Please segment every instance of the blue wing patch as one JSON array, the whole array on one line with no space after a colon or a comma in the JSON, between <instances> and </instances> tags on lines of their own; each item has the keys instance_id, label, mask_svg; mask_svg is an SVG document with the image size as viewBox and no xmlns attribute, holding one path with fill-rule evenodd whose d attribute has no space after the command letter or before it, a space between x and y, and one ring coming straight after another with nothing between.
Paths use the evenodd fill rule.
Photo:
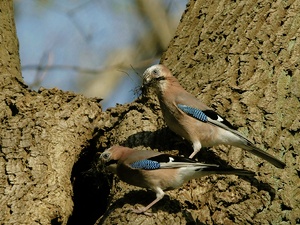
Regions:
<instances>
[{"instance_id":1,"label":"blue wing patch","mask_svg":"<svg viewBox=\"0 0 300 225\"><path fill-rule=\"evenodd\" d=\"M144 160L140 160L135 162L130 165L132 168L137 169L153 170L158 169L160 168L160 164L159 162L146 159Z\"/></svg>"},{"instance_id":2,"label":"blue wing patch","mask_svg":"<svg viewBox=\"0 0 300 225\"><path fill-rule=\"evenodd\" d=\"M184 112L193 117L203 122L208 122L208 119L205 113L202 111L196 108L191 107L186 105L179 104L177 105L179 109L180 109Z\"/></svg>"},{"instance_id":3,"label":"blue wing patch","mask_svg":"<svg viewBox=\"0 0 300 225\"><path fill-rule=\"evenodd\" d=\"M235 130L238 129L231 124L226 119L222 118L219 114L212 110L206 110L202 111L196 108L191 107L186 105L178 104L177 106L184 112L189 115L203 122L208 122L208 118L219 122L223 124L231 129Z\"/></svg>"}]
</instances>

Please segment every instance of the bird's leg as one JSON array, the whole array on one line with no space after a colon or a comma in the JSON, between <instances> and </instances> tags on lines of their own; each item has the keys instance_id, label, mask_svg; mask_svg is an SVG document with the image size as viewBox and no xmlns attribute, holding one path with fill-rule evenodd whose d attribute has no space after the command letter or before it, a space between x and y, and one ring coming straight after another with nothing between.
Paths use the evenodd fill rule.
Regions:
<instances>
[{"instance_id":1,"label":"bird's leg","mask_svg":"<svg viewBox=\"0 0 300 225\"><path fill-rule=\"evenodd\" d=\"M145 207L141 207L137 209L132 209L132 212L136 213L140 214L138 213L143 213L147 215L153 215L150 213L145 212L149 209L155 204L163 198L164 194L165 194L161 188L156 188L155 193L156 191L156 199L149 204Z\"/></svg>"},{"instance_id":2,"label":"bird's leg","mask_svg":"<svg viewBox=\"0 0 300 225\"><path fill-rule=\"evenodd\" d=\"M193 143L193 153L188 157L190 158L194 158L195 155L200 151L202 146L200 142L198 141L194 142Z\"/></svg>"}]
</instances>

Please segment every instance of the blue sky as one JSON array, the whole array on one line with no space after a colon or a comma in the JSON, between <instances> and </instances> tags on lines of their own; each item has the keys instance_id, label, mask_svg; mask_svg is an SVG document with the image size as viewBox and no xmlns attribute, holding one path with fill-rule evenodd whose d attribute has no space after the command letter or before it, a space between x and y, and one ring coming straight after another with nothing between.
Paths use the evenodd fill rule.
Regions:
<instances>
[{"instance_id":1,"label":"blue sky","mask_svg":"<svg viewBox=\"0 0 300 225\"><path fill-rule=\"evenodd\" d=\"M81 68L94 69L101 69L102 62L105 61L111 51L130 46L136 41L136 35L145 31L145 23L138 18L135 12L135 1L131 0L125 1L121 1L113 0L109 1L89 0L62 0L42 1L26 0L28 1L15 0L17 34L20 42L20 51L21 63L23 67L34 66L77 66ZM31 86L34 81L40 80L37 86L32 87L37 90L41 86L48 88L56 87L63 90L73 91L79 93L82 91L81 81L87 78L88 80L89 75L80 75L75 70L65 69L49 70L45 72L39 72L35 70L23 69L23 76L27 85ZM129 76L124 76L123 80L110 97L108 97L104 103L104 108L115 106L116 103L124 103L132 101L135 97L132 91L137 85L140 79L133 73ZM164 4L167 4L171 11L172 17L179 22L181 15L185 8L187 1L183 0L181 1L163 0Z\"/></svg>"}]
</instances>

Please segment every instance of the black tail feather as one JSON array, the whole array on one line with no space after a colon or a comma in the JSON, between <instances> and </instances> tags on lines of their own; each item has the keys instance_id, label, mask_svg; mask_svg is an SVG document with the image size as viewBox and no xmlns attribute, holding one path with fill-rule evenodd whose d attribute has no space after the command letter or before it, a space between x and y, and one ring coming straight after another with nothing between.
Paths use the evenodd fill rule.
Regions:
<instances>
[{"instance_id":1,"label":"black tail feather","mask_svg":"<svg viewBox=\"0 0 300 225\"><path fill-rule=\"evenodd\" d=\"M219 167L211 168L207 167L209 168L203 168L198 170L205 171L210 174L217 174L232 175L247 176L252 177L256 175L254 172L242 169L225 168Z\"/></svg>"},{"instance_id":2,"label":"black tail feather","mask_svg":"<svg viewBox=\"0 0 300 225\"><path fill-rule=\"evenodd\" d=\"M247 150L253 154L267 161L273 165L278 168L283 169L286 167L286 164L280 160L276 158L270 154L260 149L255 146L250 142L248 142L249 149L245 149Z\"/></svg>"}]
</instances>

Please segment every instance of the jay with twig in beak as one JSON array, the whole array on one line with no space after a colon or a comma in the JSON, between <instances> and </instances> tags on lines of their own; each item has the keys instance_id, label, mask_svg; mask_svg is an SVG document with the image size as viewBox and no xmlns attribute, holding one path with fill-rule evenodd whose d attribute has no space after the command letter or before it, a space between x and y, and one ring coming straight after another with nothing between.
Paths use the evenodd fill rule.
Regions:
<instances>
[{"instance_id":1,"label":"jay with twig in beak","mask_svg":"<svg viewBox=\"0 0 300 225\"><path fill-rule=\"evenodd\" d=\"M276 167L281 169L285 167L285 163L277 159L268 153L258 148L248 139L239 132L224 118L212 109L207 106L198 99L184 89L166 66L162 65L155 65L148 68L143 75L143 83L142 90L144 91L149 88L153 88L158 98L164 119L170 129L182 137L190 141L193 146L193 153L188 157L192 158L199 152L202 147L209 147L222 144L239 147L267 161Z\"/></svg>"}]
</instances>

